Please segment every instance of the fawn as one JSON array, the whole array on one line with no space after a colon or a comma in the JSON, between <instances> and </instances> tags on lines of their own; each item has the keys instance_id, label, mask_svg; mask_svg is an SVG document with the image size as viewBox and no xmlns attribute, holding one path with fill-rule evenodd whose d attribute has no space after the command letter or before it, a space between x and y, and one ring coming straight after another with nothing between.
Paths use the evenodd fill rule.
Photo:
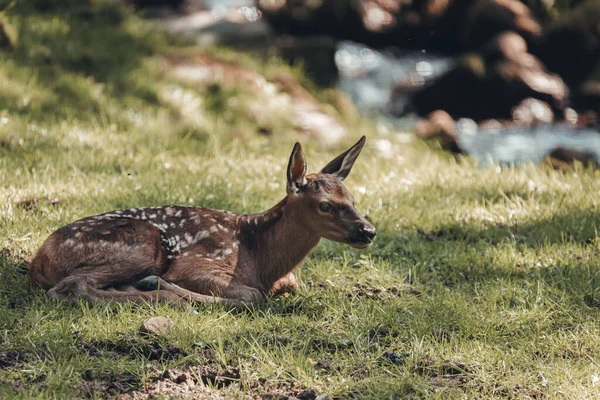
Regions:
<instances>
[{"instance_id":1,"label":"fawn","mask_svg":"<svg viewBox=\"0 0 600 400\"><path fill-rule=\"evenodd\" d=\"M84 218L59 229L48 238L32 260L28 276L40 285L55 299L69 297L74 299L145 302L157 299L185 304L194 301L247 305L263 300L266 294L277 294L298 289L294 271L322 237L359 248L367 247L375 236L375 228L355 209L353 196L341 182L349 173L365 142L364 135L354 146L334 159L318 173L306 174L306 161L300 144L296 143L290 157L287 172L287 196L271 209L258 214L238 215L226 211L190 206L166 206L113 211ZM157 290L143 291L134 285L148 276L156 276Z\"/></svg>"}]
</instances>

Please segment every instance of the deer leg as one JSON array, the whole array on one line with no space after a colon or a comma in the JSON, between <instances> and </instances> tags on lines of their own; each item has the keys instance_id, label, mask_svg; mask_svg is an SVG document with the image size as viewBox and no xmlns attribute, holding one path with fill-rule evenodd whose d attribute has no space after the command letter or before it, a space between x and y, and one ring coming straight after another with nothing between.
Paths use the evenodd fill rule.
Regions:
<instances>
[{"instance_id":1,"label":"deer leg","mask_svg":"<svg viewBox=\"0 0 600 400\"><path fill-rule=\"evenodd\" d=\"M269 292L269 295L273 296L277 296L286 293L290 293L295 294L298 290L298 283L296 277L292 271L275 282Z\"/></svg>"},{"instance_id":2,"label":"deer leg","mask_svg":"<svg viewBox=\"0 0 600 400\"><path fill-rule=\"evenodd\" d=\"M185 289L173 283L169 283L161 278L158 278L158 287L162 288L176 294L182 298L189 301L193 301L209 303L217 303L229 305L236 307L242 307L248 305L242 299L228 298L220 297L211 295L207 295L198 293Z\"/></svg>"},{"instance_id":3,"label":"deer leg","mask_svg":"<svg viewBox=\"0 0 600 400\"><path fill-rule=\"evenodd\" d=\"M83 274L75 274L64 279L47 292L51 297L58 300L66 298L87 300L91 301L96 300L103 300L111 302L134 302L140 304L148 303L158 300L177 304L183 306L188 306L187 301L171 291L165 290L159 290L146 292L138 291L119 291L112 288L114 290L105 290L98 287L98 283L91 277Z\"/></svg>"}]
</instances>

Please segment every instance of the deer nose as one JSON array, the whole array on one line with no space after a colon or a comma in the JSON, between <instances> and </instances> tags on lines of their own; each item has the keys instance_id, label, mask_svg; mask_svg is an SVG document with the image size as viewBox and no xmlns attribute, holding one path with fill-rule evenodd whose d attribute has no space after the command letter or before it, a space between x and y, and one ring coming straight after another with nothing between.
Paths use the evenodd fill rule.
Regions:
<instances>
[{"instance_id":1,"label":"deer nose","mask_svg":"<svg viewBox=\"0 0 600 400\"><path fill-rule=\"evenodd\" d=\"M374 227L370 225L363 225L361 230L361 234L368 238L370 240L372 240L376 235L376 231Z\"/></svg>"}]
</instances>

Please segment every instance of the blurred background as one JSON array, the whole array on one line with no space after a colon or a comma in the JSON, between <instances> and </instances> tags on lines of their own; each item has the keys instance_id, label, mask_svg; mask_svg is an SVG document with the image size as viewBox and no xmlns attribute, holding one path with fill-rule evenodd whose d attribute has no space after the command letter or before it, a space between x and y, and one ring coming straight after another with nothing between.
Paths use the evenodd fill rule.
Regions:
<instances>
[{"instance_id":1,"label":"blurred background","mask_svg":"<svg viewBox=\"0 0 600 400\"><path fill-rule=\"evenodd\" d=\"M323 98L312 96L325 90L326 101L343 114L355 111L379 121L382 130L408 132L440 144L446 151L467 153L480 160L511 164L526 161L549 162L558 169L575 160L596 164L600 159L599 115L600 109L600 1L594 0L177 0L127 0L108 2L63 2L62 7L49 0L31 0L25 8L18 2L3 1L0 23L0 45L5 51L12 48L23 64L61 64L63 56L72 72L76 68L97 80L110 81L109 75L125 68L132 70L144 52L152 52L154 44L128 46L117 33L119 24L131 11L172 35L170 40L205 49L229 47L235 49L234 54L247 53L264 60L277 58L302 71L303 81L299 82L291 75L266 75L238 63L223 62L214 57L177 54L164 59L168 70L188 82L248 85L260 90L274 108L291 107L296 122L306 131L327 143L335 143L346 135L346 128L335 114L322 107ZM35 19L14 18L35 13L65 15L80 22L81 33L70 27L60 35L78 35L71 47L52 30L60 23L31 35ZM257 117L259 134L269 135L281 126ZM110 36L77 41L80 35L100 35L96 29L105 23ZM123 51L122 64L108 60L112 51ZM334 95L332 89L340 89L346 96Z\"/></svg>"},{"instance_id":2,"label":"blurred background","mask_svg":"<svg viewBox=\"0 0 600 400\"><path fill-rule=\"evenodd\" d=\"M311 80L320 87L336 87L344 91L361 113L384 120L396 128L413 132L421 138L437 138L446 150L468 153L479 159L508 163L549 160L557 169L574 160L596 163L600 158L598 114L600 110L600 1L564 0L261 0L182 0L178 1L136 0L132 3L148 16L160 21L170 31L179 33L201 45L226 45L265 56L276 55L292 65L299 65ZM328 142L343 137L343 129L334 127L335 123L309 113L305 116L309 125L326 124L322 128ZM195 74L191 68L183 73Z\"/></svg>"}]
</instances>

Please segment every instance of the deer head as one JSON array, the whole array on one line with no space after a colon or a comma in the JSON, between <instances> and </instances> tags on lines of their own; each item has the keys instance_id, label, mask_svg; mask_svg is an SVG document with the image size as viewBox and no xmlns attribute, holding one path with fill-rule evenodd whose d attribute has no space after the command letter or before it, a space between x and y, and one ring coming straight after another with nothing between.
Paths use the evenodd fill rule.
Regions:
<instances>
[{"instance_id":1,"label":"deer head","mask_svg":"<svg viewBox=\"0 0 600 400\"><path fill-rule=\"evenodd\" d=\"M365 142L364 135L354 146L331 161L319 173L307 174L306 161L300 144L296 143L290 157L287 172L287 201L288 207L294 207L301 223L314 234L327 239L348 244L357 248L365 248L371 243L376 234L375 228L359 213L354 204L354 198L342 183L349 173Z\"/></svg>"}]
</instances>

